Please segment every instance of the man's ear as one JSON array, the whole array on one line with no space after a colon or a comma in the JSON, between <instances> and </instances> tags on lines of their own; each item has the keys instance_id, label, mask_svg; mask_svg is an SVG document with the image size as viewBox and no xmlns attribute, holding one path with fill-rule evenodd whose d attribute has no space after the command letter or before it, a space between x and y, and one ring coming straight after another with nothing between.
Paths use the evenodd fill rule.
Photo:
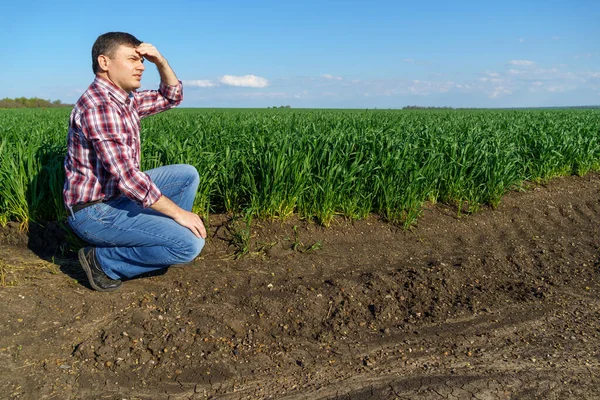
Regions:
<instances>
[{"instance_id":1,"label":"man's ear","mask_svg":"<svg viewBox=\"0 0 600 400\"><path fill-rule=\"evenodd\" d=\"M104 72L106 72L108 69L108 65L110 61L108 57L104 55L99 55L97 59L99 68Z\"/></svg>"}]
</instances>

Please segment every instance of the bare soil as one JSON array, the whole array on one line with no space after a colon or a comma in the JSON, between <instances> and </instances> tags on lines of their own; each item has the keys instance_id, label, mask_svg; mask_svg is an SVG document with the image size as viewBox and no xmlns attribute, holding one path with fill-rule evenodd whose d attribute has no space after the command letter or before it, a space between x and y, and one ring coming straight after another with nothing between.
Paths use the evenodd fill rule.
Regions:
<instances>
[{"instance_id":1,"label":"bare soil","mask_svg":"<svg viewBox=\"0 0 600 400\"><path fill-rule=\"evenodd\" d=\"M210 216L210 239L201 257L191 265L170 268L163 274L127 281L119 292L99 293L90 289L75 257L54 255L65 239L58 227L32 227L28 236L13 224L0 230L0 397L10 399L550 399L600 399L600 174L591 174L585 177L567 177L506 195L498 209L484 209L473 215L459 214L454 206L426 205L417 226L407 231L373 217L352 223L339 218L329 229L304 220L254 222L244 236L244 222L221 215Z\"/></svg>"}]
</instances>

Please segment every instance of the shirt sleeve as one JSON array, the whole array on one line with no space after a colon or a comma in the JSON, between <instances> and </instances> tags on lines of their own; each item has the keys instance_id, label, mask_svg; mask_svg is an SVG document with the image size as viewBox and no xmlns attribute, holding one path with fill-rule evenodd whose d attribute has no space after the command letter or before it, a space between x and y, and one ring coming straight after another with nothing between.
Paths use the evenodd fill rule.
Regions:
<instances>
[{"instance_id":1,"label":"shirt sleeve","mask_svg":"<svg viewBox=\"0 0 600 400\"><path fill-rule=\"evenodd\" d=\"M104 167L115 180L120 191L129 198L146 208L152 205L163 195L147 174L139 170L134 163L134 158L132 150L125 142L126 131L122 117L116 109L106 105L86 110L82 115L82 128L85 135L91 142L98 158Z\"/></svg>"},{"instance_id":2,"label":"shirt sleeve","mask_svg":"<svg viewBox=\"0 0 600 400\"><path fill-rule=\"evenodd\" d=\"M181 81L179 81L178 85L171 86L161 82L158 90L146 90L138 92L133 92L136 103L139 116L142 118L167 110L180 104L183 99L183 86Z\"/></svg>"}]
</instances>

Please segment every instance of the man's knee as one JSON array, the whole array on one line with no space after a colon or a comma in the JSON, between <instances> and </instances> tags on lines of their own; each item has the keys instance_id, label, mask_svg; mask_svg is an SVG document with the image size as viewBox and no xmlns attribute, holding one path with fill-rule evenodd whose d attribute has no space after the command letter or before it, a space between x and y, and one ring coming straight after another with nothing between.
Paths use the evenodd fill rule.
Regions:
<instances>
[{"instance_id":1,"label":"man's knee","mask_svg":"<svg viewBox=\"0 0 600 400\"><path fill-rule=\"evenodd\" d=\"M191 237L186 238L185 243L179 250L177 255L180 260L180 263L188 263L193 261L197 257L198 257L204 247L205 241L204 239L196 237L195 235L191 235Z\"/></svg>"},{"instance_id":2,"label":"man's knee","mask_svg":"<svg viewBox=\"0 0 600 400\"><path fill-rule=\"evenodd\" d=\"M181 173L185 174L192 182L193 183L198 184L199 182L199 174L197 170L194 166L187 164L182 164L180 167Z\"/></svg>"},{"instance_id":3,"label":"man's knee","mask_svg":"<svg viewBox=\"0 0 600 400\"><path fill-rule=\"evenodd\" d=\"M199 256L203 248L205 243L205 239L195 237L195 239L193 243L193 246L189 254L190 258L190 261L192 261L197 257Z\"/></svg>"}]
</instances>

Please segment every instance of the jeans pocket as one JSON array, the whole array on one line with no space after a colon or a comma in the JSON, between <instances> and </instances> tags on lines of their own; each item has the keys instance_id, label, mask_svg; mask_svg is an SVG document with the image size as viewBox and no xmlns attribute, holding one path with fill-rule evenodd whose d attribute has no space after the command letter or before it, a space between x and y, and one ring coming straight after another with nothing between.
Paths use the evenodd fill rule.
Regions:
<instances>
[{"instance_id":1,"label":"jeans pocket","mask_svg":"<svg viewBox=\"0 0 600 400\"><path fill-rule=\"evenodd\" d=\"M77 212L74 217L68 216L68 222L72 229L80 238L89 243L100 246L115 246L114 239L115 232L110 228L117 216L116 209L105 203L98 203L83 209Z\"/></svg>"},{"instance_id":2,"label":"jeans pocket","mask_svg":"<svg viewBox=\"0 0 600 400\"><path fill-rule=\"evenodd\" d=\"M88 215L82 211L75 213L72 217L70 214L67 218L67 221L70 226L75 232L79 231L79 229L82 225L87 223L90 219Z\"/></svg>"},{"instance_id":3,"label":"jeans pocket","mask_svg":"<svg viewBox=\"0 0 600 400\"><path fill-rule=\"evenodd\" d=\"M107 218L114 214L102 209L99 205L87 207L76 214L75 221L71 225L74 232L82 239L87 242L97 246L107 246L112 247L116 245L114 239L118 232L111 228L107 221Z\"/></svg>"},{"instance_id":4,"label":"jeans pocket","mask_svg":"<svg viewBox=\"0 0 600 400\"><path fill-rule=\"evenodd\" d=\"M87 214L87 218L105 226L110 226L114 221L117 215L116 210L110 205L106 203L99 203L92 206L85 208L82 212Z\"/></svg>"}]
</instances>

